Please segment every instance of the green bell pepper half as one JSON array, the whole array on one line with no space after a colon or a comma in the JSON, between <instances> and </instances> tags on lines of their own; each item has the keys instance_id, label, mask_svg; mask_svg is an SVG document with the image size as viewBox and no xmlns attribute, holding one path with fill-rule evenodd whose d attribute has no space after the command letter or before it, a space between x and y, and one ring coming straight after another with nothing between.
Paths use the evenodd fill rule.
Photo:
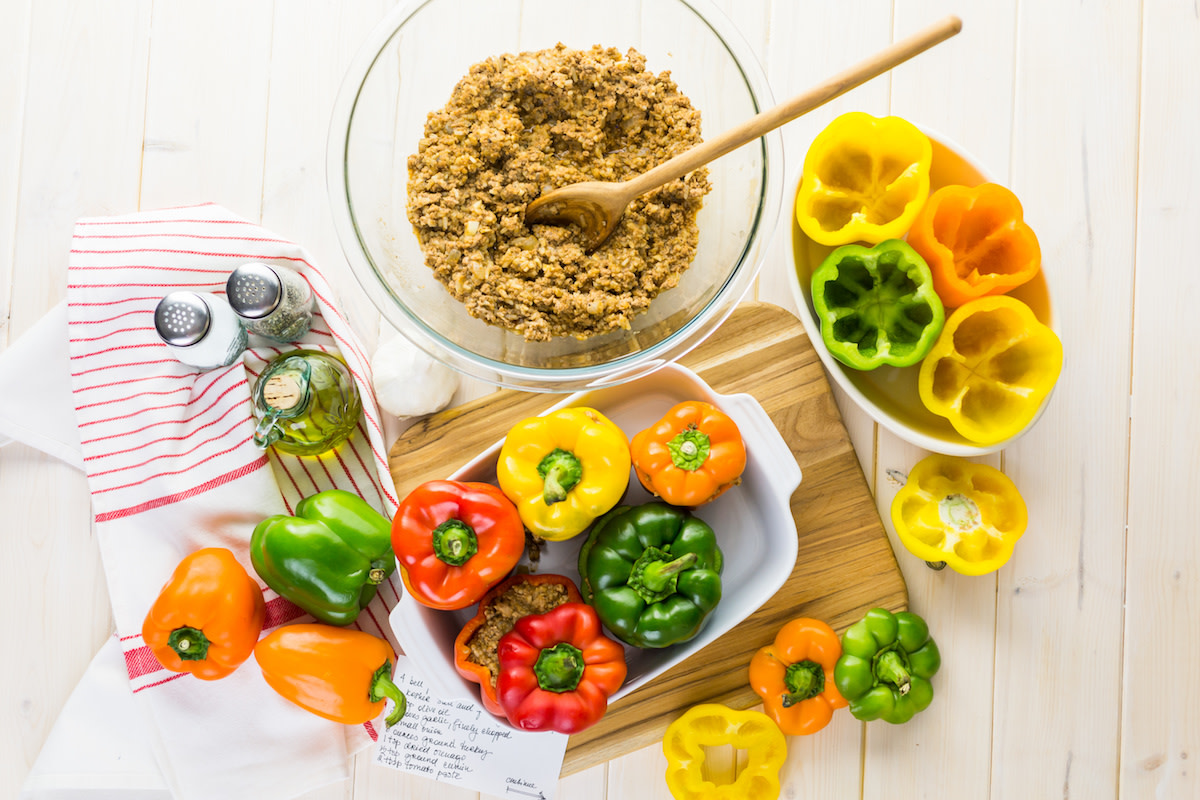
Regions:
<instances>
[{"instance_id":1,"label":"green bell pepper half","mask_svg":"<svg viewBox=\"0 0 1200 800\"><path fill-rule=\"evenodd\" d=\"M638 506L619 506L594 523L581 549L578 561L582 596L594 608L603 624L621 641L640 648L660 648L693 638L721 599L723 556L711 527L688 512L656 501Z\"/></svg>"},{"instance_id":2,"label":"green bell pepper half","mask_svg":"<svg viewBox=\"0 0 1200 800\"><path fill-rule=\"evenodd\" d=\"M269 587L322 622L337 626L350 625L376 594L377 586L395 571L396 562L391 545L391 522L356 494L340 490L329 490L305 498L296 506L296 516L274 515L263 520L254 528L250 545L251 560L257 573Z\"/></svg>"},{"instance_id":3,"label":"green bell pepper half","mask_svg":"<svg viewBox=\"0 0 1200 800\"><path fill-rule=\"evenodd\" d=\"M822 338L830 354L849 367L860 370L872 370L884 365L903 367L918 363L932 348L945 323L945 308L934 289L931 271L924 259L904 240L890 239L870 248L858 245L845 245L834 250L813 273L811 281L812 302L821 326Z\"/></svg>"},{"instance_id":4,"label":"green bell pepper half","mask_svg":"<svg viewBox=\"0 0 1200 800\"><path fill-rule=\"evenodd\" d=\"M934 694L930 678L938 671L941 661L938 649L922 617L909 612L892 613L882 608L875 608L867 612L863 619L850 626L842 637L843 653L835 666L834 681L838 690L849 703L849 709L855 718L866 721L880 719L895 724L904 723L929 706Z\"/></svg>"}]
</instances>

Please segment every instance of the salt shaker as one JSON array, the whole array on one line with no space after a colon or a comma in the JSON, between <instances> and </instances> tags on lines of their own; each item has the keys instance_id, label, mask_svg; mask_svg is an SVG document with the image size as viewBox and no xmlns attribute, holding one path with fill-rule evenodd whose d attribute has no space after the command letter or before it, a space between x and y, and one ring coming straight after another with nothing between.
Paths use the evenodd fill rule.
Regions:
<instances>
[{"instance_id":1,"label":"salt shaker","mask_svg":"<svg viewBox=\"0 0 1200 800\"><path fill-rule=\"evenodd\" d=\"M213 294L184 291L177 291L167 294L157 305L154 316L156 331L173 355L183 363L203 369L213 369L231 364L240 357L247 346L247 335L238 316L224 299Z\"/></svg>"},{"instance_id":2,"label":"salt shaker","mask_svg":"<svg viewBox=\"0 0 1200 800\"><path fill-rule=\"evenodd\" d=\"M311 327L313 293L307 281L295 271L284 267L276 267L257 262L239 265L228 278L226 292L230 304L248 331L282 342L291 342L298 339Z\"/></svg>"}]
</instances>

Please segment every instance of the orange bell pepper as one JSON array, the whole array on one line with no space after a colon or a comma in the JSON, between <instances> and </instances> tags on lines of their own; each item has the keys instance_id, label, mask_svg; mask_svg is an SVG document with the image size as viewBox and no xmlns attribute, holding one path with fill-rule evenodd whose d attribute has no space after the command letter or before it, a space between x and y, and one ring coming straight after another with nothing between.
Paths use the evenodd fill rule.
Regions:
<instances>
[{"instance_id":1,"label":"orange bell pepper","mask_svg":"<svg viewBox=\"0 0 1200 800\"><path fill-rule=\"evenodd\" d=\"M972 187L948 185L933 193L917 216L908 234L908 242L927 262L932 272L934 287L945 306L955 308L979 297L1003 294L1029 281L1038 273L1041 263L1040 245L1034 231L1024 222L1021 202L1011 191L997 184L987 183Z\"/></svg>"},{"instance_id":2,"label":"orange bell pepper","mask_svg":"<svg viewBox=\"0 0 1200 800\"><path fill-rule=\"evenodd\" d=\"M746 466L747 455L744 443L736 423L715 406L704 401L685 401L674 406L654 425L636 434L631 441L631 454L635 473L645 488L671 505L682 506L698 506L715 499L738 482Z\"/></svg>"},{"instance_id":3,"label":"orange bell pepper","mask_svg":"<svg viewBox=\"0 0 1200 800\"><path fill-rule=\"evenodd\" d=\"M230 674L250 656L262 628L265 612L262 590L227 548L204 548L182 559L154 602L143 623L142 634L144 641L164 668L176 672L187 672L202 680L217 680Z\"/></svg>"},{"instance_id":4,"label":"orange bell pepper","mask_svg":"<svg viewBox=\"0 0 1200 800\"><path fill-rule=\"evenodd\" d=\"M749 674L750 686L762 699L765 712L786 735L808 735L823 729L830 721L834 711L847 705L834 683L834 669L842 651L840 639L829 625L821 621L808 618L797 618L784 625L777 634L773 643L760 649L751 660Z\"/></svg>"},{"instance_id":5,"label":"orange bell pepper","mask_svg":"<svg viewBox=\"0 0 1200 800\"><path fill-rule=\"evenodd\" d=\"M490 589L480 601L477 614L466 623L456 638L454 645L454 663L459 674L470 681L479 684L482 704L489 712L501 718L507 718L497 698L496 687L497 676L488 665L478 663L471 659L470 639L486 624L497 618L496 624L508 623L494 638L498 641L501 636L511 630L518 617L512 615L513 610L522 608L527 604L509 592L519 585L536 586L548 584L558 584L564 588L564 603L583 603L579 590L569 578L558 574L541 573L536 574L516 574ZM500 611L501 606L507 615Z\"/></svg>"},{"instance_id":6,"label":"orange bell pepper","mask_svg":"<svg viewBox=\"0 0 1200 800\"><path fill-rule=\"evenodd\" d=\"M394 701L394 708L385 720L388 728L400 721L406 712L406 698L390 677L395 654L386 640L361 631L311 623L281 627L262 639L254 649L255 657L268 684L285 699L323 718L346 724L361 724L376 718L385 709L385 697Z\"/></svg>"}]
</instances>

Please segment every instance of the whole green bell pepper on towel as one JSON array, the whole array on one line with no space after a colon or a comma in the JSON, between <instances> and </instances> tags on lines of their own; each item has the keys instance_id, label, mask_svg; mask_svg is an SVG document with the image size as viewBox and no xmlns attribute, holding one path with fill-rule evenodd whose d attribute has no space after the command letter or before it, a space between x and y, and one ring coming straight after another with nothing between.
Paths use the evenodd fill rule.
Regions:
<instances>
[{"instance_id":1,"label":"whole green bell pepper on towel","mask_svg":"<svg viewBox=\"0 0 1200 800\"><path fill-rule=\"evenodd\" d=\"M343 490L329 490L305 498L296 506L296 516L274 515L261 521L253 531L250 548L251 559L256 572L270 588L325 623L339 626L350 625L375 595L378 585L395 571L396 562L391 545L391 522L357 495Z\"/></svg>"},{"instance_id":2,"label":"whole green bell pepper on towel","mask_svg":"<svg viewBox=\"0 0 1200 800\"><path fill-rule=\"evenodd\" d=\"M848 704L853 717L865 721L881 719L894 724L906 722L929 705L933 697L931 678L941 666L940 653L922 617L909 612L892 613L882 608L875 608L867 612L863 619L848 627L842 638L843 653L834 667L834 684Z\"/></svg>"},{"instance_id":3,"label":"whole green bell pepper on towel","mask_svg":"<svg viewBox=\"0 0 1200 800\"><path fill-rule=\"evenodd\" d=\"M580 552L581 594L596 610L603 624L619 639L640 648L660 648L695 637L704 620L720 601L723 556L711 527L687 511L653 501L636 507L622 506L614 509L594 523Z\"/></svg>"},{"instance_id":4,"label":"whole green bell pepper on towel","mask_svg":"<svg viewBox=\"0 0 1200 800\"><path fill-rule=\"evenodd\" d=\"M822 338L830 354L849 367L860 370L872 370L884 365L903 367L918 363L932 348L945 323L944 306L934 289L931 271L926 262L903 240L891 239L870 248L857 245L845 245L833 251L813 273L811 281L812 302L821 326Z\"/></svg>"}]
</instances>

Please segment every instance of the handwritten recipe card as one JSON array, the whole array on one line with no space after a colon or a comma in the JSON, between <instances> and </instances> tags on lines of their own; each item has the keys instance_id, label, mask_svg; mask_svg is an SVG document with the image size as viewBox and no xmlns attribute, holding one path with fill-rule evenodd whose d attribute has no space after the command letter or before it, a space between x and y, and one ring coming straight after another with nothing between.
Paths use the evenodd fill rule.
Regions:
<instances>
[{"instance_id":1,"label":"handwritten recipe card","mask_svg":"<svg viewBox=\"0 0 1200 800\"><path fill-rule=\"evenodd\" d=\"M413 674L409 660L400 655L397 660L394 681L408 699L405 717L380 738L374 763L442 782L501 797L522 798L553 798L569 737L553 732L534 733L519 731L493 717L476 702L462 699L447 700L434 696L419 677Z\"/></svg>"}]
</instances>

